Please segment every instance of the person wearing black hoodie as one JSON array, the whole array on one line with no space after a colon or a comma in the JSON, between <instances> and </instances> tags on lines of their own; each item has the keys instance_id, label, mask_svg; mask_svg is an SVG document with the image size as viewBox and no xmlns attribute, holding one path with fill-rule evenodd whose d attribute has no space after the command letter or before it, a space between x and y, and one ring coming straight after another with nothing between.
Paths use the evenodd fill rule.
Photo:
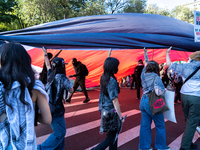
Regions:
<instances>
[{"instance_id":1,"label":"person wearing black hoodie","mask_svg":"<svg viewBox=\"0 0 200 150\"><path fill-rule=\"evenodd\" d=\"M83 102L84 103L86 103L90 101L90 99L89 99L85 85L85 80L84 67L82 63L75 58L74 59L73 57L72 62L75 72L75 74L73 75L68 76L71 78L72 77L76 77L73 88L74 88L74 93L80 84L80 86L86 98ZM73 92L70 97L65 101L69 103L71 102L71 99L73 95Z\"/></svg>"}]
</instances>

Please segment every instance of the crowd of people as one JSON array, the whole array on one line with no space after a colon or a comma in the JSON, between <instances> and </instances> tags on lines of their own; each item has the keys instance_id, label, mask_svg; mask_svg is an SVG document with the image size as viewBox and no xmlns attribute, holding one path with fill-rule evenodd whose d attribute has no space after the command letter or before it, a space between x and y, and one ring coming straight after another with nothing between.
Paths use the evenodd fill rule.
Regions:
<instances>
[{"instance_id":1,"label":"crowd of people","mask_svg":"<svg viewBox=\"0 0 200 150\"><path fill-rule=\"evenodd\" d=\"M10 150L15 149L38 150L64 150L65 142L66 127L64 115L65 109L63 103L63 97L65 89L70 95L66 101L70 103L74 93L80 84L86 99L82 102L87 104L90 100L85 87L85 78L88 74L87 68L79 61L75 58L71 59L75 71L74 75L68 77L75 77L74 86L66 76L64 59L56 56L52 59L52 55L43 47L45 61L43 71L40 76L31 68L31 59L29 55L22 45L14 42L3 44L0 48L0 132L1 136L0 141L0 149ZM166 132L163 112L153 115L149 105L149 99L148 94L155 90L156 95L163 95L166 89L175 91L176 95L174 101L176 105L181 100L186 123L185 130L182 138L180 150L186 150L197 149L197 145L192 142L195 131L200 121L200 70L200 50L189 55L189 62L180 64L171 62L169 55L171 47L167 50L166 57L166 66L163 64L159 65L156 61L148 59L147 49L144 47L144 60L145 64L143 64L143 60L139 60L132 76L129 76L127 83L132 89L134 82L137 93L137 97L140 101L139 107L141 111L141 121L139 141L139 150L152 150L151 145L151 124L153 119L156 128L155 147L158 150L168 150L171 148L166 145ZM104 71L101 77L100 82L99 110L103 116L102 110L110 111L114 109L122 125L125 120L121 113L118 97L120 91L120 87L115 74L118 72L119 60L109 56L105 61L103 67ZM116 135L119 134L120 125L115 131L108 131L105 139L92 150L105 150L109 145L109 149L117 150L117 142ZM37 125L37 122L44 124L50 125L53 131L47 139L41 144L37 146L34 125ZM100 132L103 132L103 128L101 119ZM142 86L142 98L140 91Z\"/></svg>"}]
</instances>

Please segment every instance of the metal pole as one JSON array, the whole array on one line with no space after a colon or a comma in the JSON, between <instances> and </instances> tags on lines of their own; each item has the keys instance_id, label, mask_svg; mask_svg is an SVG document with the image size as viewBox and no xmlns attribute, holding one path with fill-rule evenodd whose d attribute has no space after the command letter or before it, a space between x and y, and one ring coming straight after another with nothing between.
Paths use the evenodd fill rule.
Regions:
<instances>
[{"instance_id":1,"label":"metal pole","mask_svg":"<svg viewBox=\"0 0 200 150\"><path fill-rule=\"evenodd\" d=\"M110 57L111 53L112 49L111 51L111 47L109 51L108 57Z\"/></svg>"},{"instance_id":2,"label":"metal pole","mask_svg":"<svg viewBox=\"0 0 200 150\"><path fill-rule=\"evenodd\" d=\"M154 50L153 48L152 56L152 60L153 60Z\"/></svg>"}]
</instances>

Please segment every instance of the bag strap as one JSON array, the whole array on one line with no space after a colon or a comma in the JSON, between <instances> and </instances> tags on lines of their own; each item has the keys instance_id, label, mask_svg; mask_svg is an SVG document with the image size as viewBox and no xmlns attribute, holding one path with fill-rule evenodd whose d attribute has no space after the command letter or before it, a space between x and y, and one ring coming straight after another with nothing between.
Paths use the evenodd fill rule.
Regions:
<instances>
[{"instance_id":1,"label":"bag strap","mask_svg":"<svg viewBox=\"0 0 200 150\"><path fill-rule=\"evenodd\" d=\"M189 77L185 80L183 84L187 82L200 68L200 65Z\"/></svg>"},{"instance_id":2,"label":"bag strap","mask_svg":"<svg viewBox=\"0 0 200 150\"><path fill-rule=\"evenodd\" d=\"M152 93L155 89L154 88L155 80L157 76L155 76L153 83L153 88Z\"/></svg>"}]
</instances>

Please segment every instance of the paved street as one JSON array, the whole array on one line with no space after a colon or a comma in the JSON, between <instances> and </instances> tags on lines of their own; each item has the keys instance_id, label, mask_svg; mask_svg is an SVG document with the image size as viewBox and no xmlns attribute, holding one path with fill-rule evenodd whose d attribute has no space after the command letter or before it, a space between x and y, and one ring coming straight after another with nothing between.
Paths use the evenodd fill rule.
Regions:
<instances>
[{"instance_id":1,"label":"paved street","mask_svg":"<svg viewBox=\"0 0 200 150\"><path fill-rule=\"evenodd\" d=\"M65 150L89 150L100 142L105 138L106 134L100 135L99 133L100 117L100 113L98 110L98 106L99 88L87 91L91 101L87 104L81 103L85 98L82 92L77 92L73 95L71 104L65 103L66 112L65 110L65 117L67 129L65 139ZM121 88L121 91L119 95L119 101L121 109L123 116L127 114L128 115L124 124L123 123L123 128L119 136L118 143L118 150L138 150L139 136L140 122L141 114L139 110L139 100L136 100L136 90L130 90L130 88ZM175 110L176 114L177 124L167 121L165 122L166 127L167 145L171 147L171 150L179 150L181 139L184 129L184 118L181 105L175 105ZM37 143L40 144L47 138L52 131L51 127L46 125L39 124L36 128ZM200 141L198 138L198 134L196 131L193 141L198 144L200 150ZM152 122L152 141L154 142L156 130L154 125ZM151 145L154 147L154 144Z\"/></svg>"}]
</instances>

